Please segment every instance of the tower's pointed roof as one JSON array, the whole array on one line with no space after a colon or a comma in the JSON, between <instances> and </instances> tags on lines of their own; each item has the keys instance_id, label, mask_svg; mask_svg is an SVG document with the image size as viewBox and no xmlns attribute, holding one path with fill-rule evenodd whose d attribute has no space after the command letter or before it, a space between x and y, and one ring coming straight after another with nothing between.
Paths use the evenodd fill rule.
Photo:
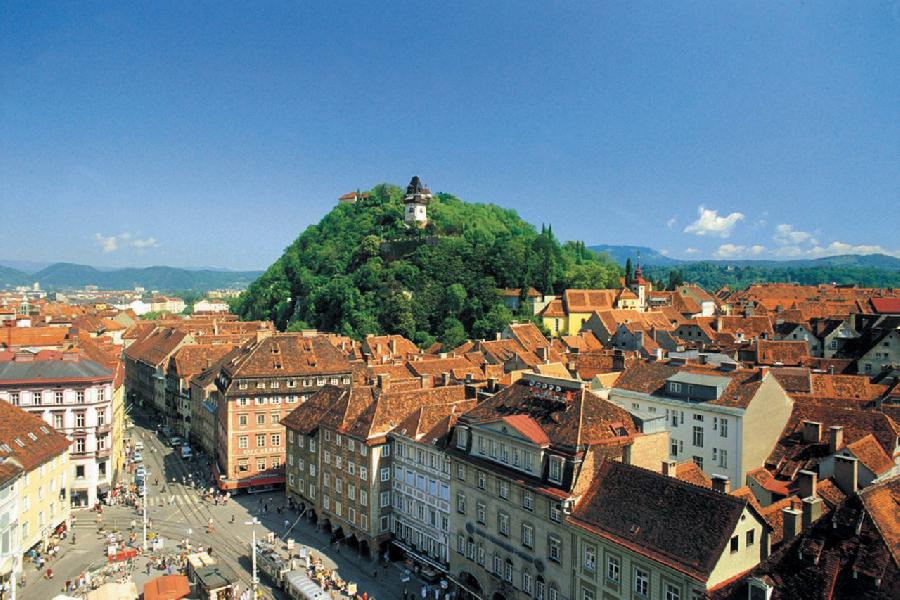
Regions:
<instances>
[{"instance_id":1,"label":"tower's pointed roof","mask_svg":"<svg viewBox=\"0 0 900 600\"><path fill-rule=\"evenodd\" d=\"M413 176L407 188L404 200L407 203L415 202L418 203L427 204L432 197L432 192L424 182L422 182L419 176Z\"/></svg>"}]
</instances>

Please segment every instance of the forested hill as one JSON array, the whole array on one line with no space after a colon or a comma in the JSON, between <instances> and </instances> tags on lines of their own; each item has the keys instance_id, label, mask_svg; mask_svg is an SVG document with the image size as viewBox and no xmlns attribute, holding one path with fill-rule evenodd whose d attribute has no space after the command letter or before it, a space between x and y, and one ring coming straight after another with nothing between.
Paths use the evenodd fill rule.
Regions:
<instances>
[{"instance_id":1,"label":"forested hill","mask_svg":"<svg viewBox=\"0 0 900 600\"><path fill-rule=\"evenodd\" d=\"M497 288L535 288L543 292L558 292L567 287L599 288L616 286L622 270L608 258L587 250L582 243L559 244L548 227L538 231L512 211L492 205L466 203L449 194L436 194L428 207L429 224L422 230L408 228L403 221L402 189L384 184L375 187L366 199L356 204L339 204L316 225L309 226L273 265L241 295L237 303L238 314L247 319L272 319L280 329L318 328L360 338L370 333L399 333L426 347L436 339L452 347L468 337L491 338L516 316L503 304Z\"/></svg>"}]
</instances>

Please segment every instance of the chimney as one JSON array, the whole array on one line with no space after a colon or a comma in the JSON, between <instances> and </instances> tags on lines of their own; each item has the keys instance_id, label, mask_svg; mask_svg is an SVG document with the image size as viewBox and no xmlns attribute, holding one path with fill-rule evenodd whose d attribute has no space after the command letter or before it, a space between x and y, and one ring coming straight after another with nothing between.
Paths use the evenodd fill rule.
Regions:
<instances>
[{"instance_id":1,"label":"chimney","mask_svg":"<svg viewBox=\"0 0 900 600\"><path fill-rule=\"evenodd\" d=\"M810 421L806 421L803 421L802 437L804 442L809 443L821 443L822 423Z\"/></svg>"},{"instance_id":2,"label":"chimney","mask_svg":"<svg viewBox=\"0 0 900 600\"><path fill-rule=\"evenodd\" d=\"M625 371L625 358L624 354L620 349L615 349L613 356L613 371Z\"/></svg>"},{"instance_id":3,"label":"chimney","mask_svg":"<svg viewBox=\"0 0 900 600\"><path fill-rule=\"evenodd\" d=\"M821 517L823 513L823 502L821 498L815 497L807 497L802 500L802 526L804 530Z\"/></svg>"},{"instance_id":4,"label":"chimney","mask_svg":"<svg viewBox=\"0 0 900 600\"><path fill-rule=\"evenodd\" d=\"M433 381L431 375L422 375L420 378L421 382L421 386L423 389L428 388L433 388Z\"/></svg>"},{"instance_id":5,"label":"chimney","mask_svg":"<svg viewBox=\"0 0 900 600\"><path fill-rule=\"evenodd\" d=\"M712 484L712 489L717 492L727 494L730 492L730 481L728 476L716 474L711 476Z\"/></svg>"},{"instance_id":6,"label":"chimney","mask_svg":"<svg viewBox=\"0 0 900 600\"><path fill-rule=\"evenodd\" d=\"M549 362L549 356L548 347L544 346L537 349L537 354L539 359L545 363Z\"/></svg>"},{"instance_id":7,"label":"chimney","mask_svg":"<svg viewBox=\"0 0 900 600\"><path fill-rule=\"evenodd\" d=\"M831 426L830 431L829 450L831 454L837 453L843 446L843 426Z\"/></svg>"},{"instance_id":8,"label":"chimney","mask_svg":"<svg viewBox=\"0 0 900 600\"><path fill-rule=\"evenodd\" d=\"M801 470L798 474L798 490L801 498L817 497L817 474L814 472L806 470Z\"/></svg>"},{"instance_id":9,"label":"chimney","mask_svg":"<svg viewBox=\"0 0 900 600\"><path fill-rule=\"evenodd\" d=\"M793 506L782 509L783 519L783 537L782 542L785 543L792 539L799 534L802 522L802 512L796 509Z\"/></svg>"},{"instance_id":10,"label":"chimney","mask_svg":"<svg viewBox=\"0 0 900 600\"><path fill-rule=\"evenodd\" d=\"M470 372L465 374L465 382L468 384L473 382L474 380L473 374Z\"/></svg>"},{"instance_id":11,"label":"chimney","mask_svg":"<svg viewBox=\"0 0 900 600\"><path fill-rule=\"evenodd\" d=\"M441 375L441 385L446 386L450 385L451 380L450 373L448 372L443 372Z\"/></svg>"},{"instance_id":12,"label":"chimney","mask_svg":"<svg viewBox=\"0 0 900 600\"><path fill-rule=\"evenodd\" d=\"M493 377L487 379L488 384L487 388L489 392L495 393L497 391L498 385L498 379Z\"/></svg>"},{"instance_id":13,"label":"chimney","mask_svg":"<svg viewBox=\"0 0 900 600\"><path fill-rule=\"evenodd\" d=\"M853 494L857 491L858 479L858 466L856 457L850 457L839 455L834 456L834 479L836 484L845 494L849 495Z\"/></svg>"},{"instance_id":14,"label":"chimney","mask_svg":"<svg viewBox=\"0 0 900 600\"><path fill-rule=\"evenodd\" d=\"M676 460L667 459L662 461L662 466L661 471L662 475L666 476L675 477L676 475Z\"/></svg>"},{"instance_id":15,"label":"chimney","mask_svg":"<svg viewBox=\"0 0 900 600\"><path fill-rule=\"evenodd\" d=\"M446 352L442 352L438 354L440 359L444 359L448 358L448 354Z\"/></svg>"},{"instance_id":16,"label":"chimney","mask_svg":"<svg viewBox=\"0 0 900 600\"><path fill-rule=\"evenodd\" d=\"M828 371L829 375L834 375L835 372L835 368L833 364L828 366Z\"/></svg>"},{"instance_id":17,"label":"chimney","mask_svg":"<svg viewBox=\"0 0 900 600\"><path fill-rule=\"evenodd\" d=\"M378 374L377 379L377 386L384 391L388 391L390 388L390 378L389 374L383 373L382 374Z\"/></svg>"},{"instance_id":18,"label":"chimney","mask_svg":"<svg viewBox=\"0 0 900 600\"><path fill-rule=\"evenodd\" d=\"M763 366L759 368L759 372L760 380L764 380L768 374L769 373L769 369L767 366Z\"/></svg>"},{"instance_id":19,"label":"chimney","mask_svg":"<svg viewBox=\"0 0 900 600\"><path fill-rule=\"evenodd\" d=\"M495 335L495 339L496 341L500 341L502 338L502 334L501 332L497 332Z\"/></svg>"},{"instance_id":20,"label":"chimney","mask_svg":"<svg viewBox=\"0 0 900 600\"><path fill-rule=\"evenodd\" d=\"M395 355L397 354L397 344L395 339L390 339L389 344L390 350L390 354Z\"/></svg>"}]
</instances>

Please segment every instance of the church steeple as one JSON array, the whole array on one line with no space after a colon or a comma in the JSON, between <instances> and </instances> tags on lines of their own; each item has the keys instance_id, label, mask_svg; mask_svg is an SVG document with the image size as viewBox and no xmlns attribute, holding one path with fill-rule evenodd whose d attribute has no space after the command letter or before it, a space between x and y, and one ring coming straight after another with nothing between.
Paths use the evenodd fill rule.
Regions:
<instances>
[{"instance_id":1,"label":"church steeple","mask_svg":"<svg viewBox=\"0 0 900 600\"><path fill-rule=\"evenodd\" d=\"M642 280L642 271L640 261L640 250L637 251L636 268L634 274L634 280Z\"/></svg>"}]
</instances>

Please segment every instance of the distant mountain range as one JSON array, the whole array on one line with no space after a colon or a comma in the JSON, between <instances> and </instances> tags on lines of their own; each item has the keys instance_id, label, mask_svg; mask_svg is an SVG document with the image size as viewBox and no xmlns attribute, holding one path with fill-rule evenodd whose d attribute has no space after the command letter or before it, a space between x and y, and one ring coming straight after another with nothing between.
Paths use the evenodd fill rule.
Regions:
<instances>
[{"instance_id":1,"label":"distant mountain range","mask_svg":"<svg viewBox=\"0 0 900 600\"><path fill-rule=\"evenodd\" d=\"M882 254L858 255L839 255L813 259L787 260L753 260L749 259L735 260L687 260L670 258L649 247L617 245L596 245L587 247L596 252L604 252L622 266L629 257L634 264L639 252L642 265L667 266L686 265L700 263L708 263L719 265L795 268L842 267L872 268L893 271L900 271L900 259Z\"/></svg>"},{"instance_id":2,"label":"distant mountain range","mask_svg":"<svg viewBox=\"0 0 900 600\"><path fill-rule=\"evenodd\" d=\"M140 286L149 290L170 291L192 290L199 292L224 288L244 288L261 275L262 271L228 271L208 269L190 269L161 266L138 268L104 269L71 263L57 263L46 266L35 272L29 272L3 265L8 261L0 261L0 288L27 285L37 282L46 290L56 289L60 290L80 288L86 285L95 285L102 289L115 290L125 290Z\"/></svg>"}]
</instances>

